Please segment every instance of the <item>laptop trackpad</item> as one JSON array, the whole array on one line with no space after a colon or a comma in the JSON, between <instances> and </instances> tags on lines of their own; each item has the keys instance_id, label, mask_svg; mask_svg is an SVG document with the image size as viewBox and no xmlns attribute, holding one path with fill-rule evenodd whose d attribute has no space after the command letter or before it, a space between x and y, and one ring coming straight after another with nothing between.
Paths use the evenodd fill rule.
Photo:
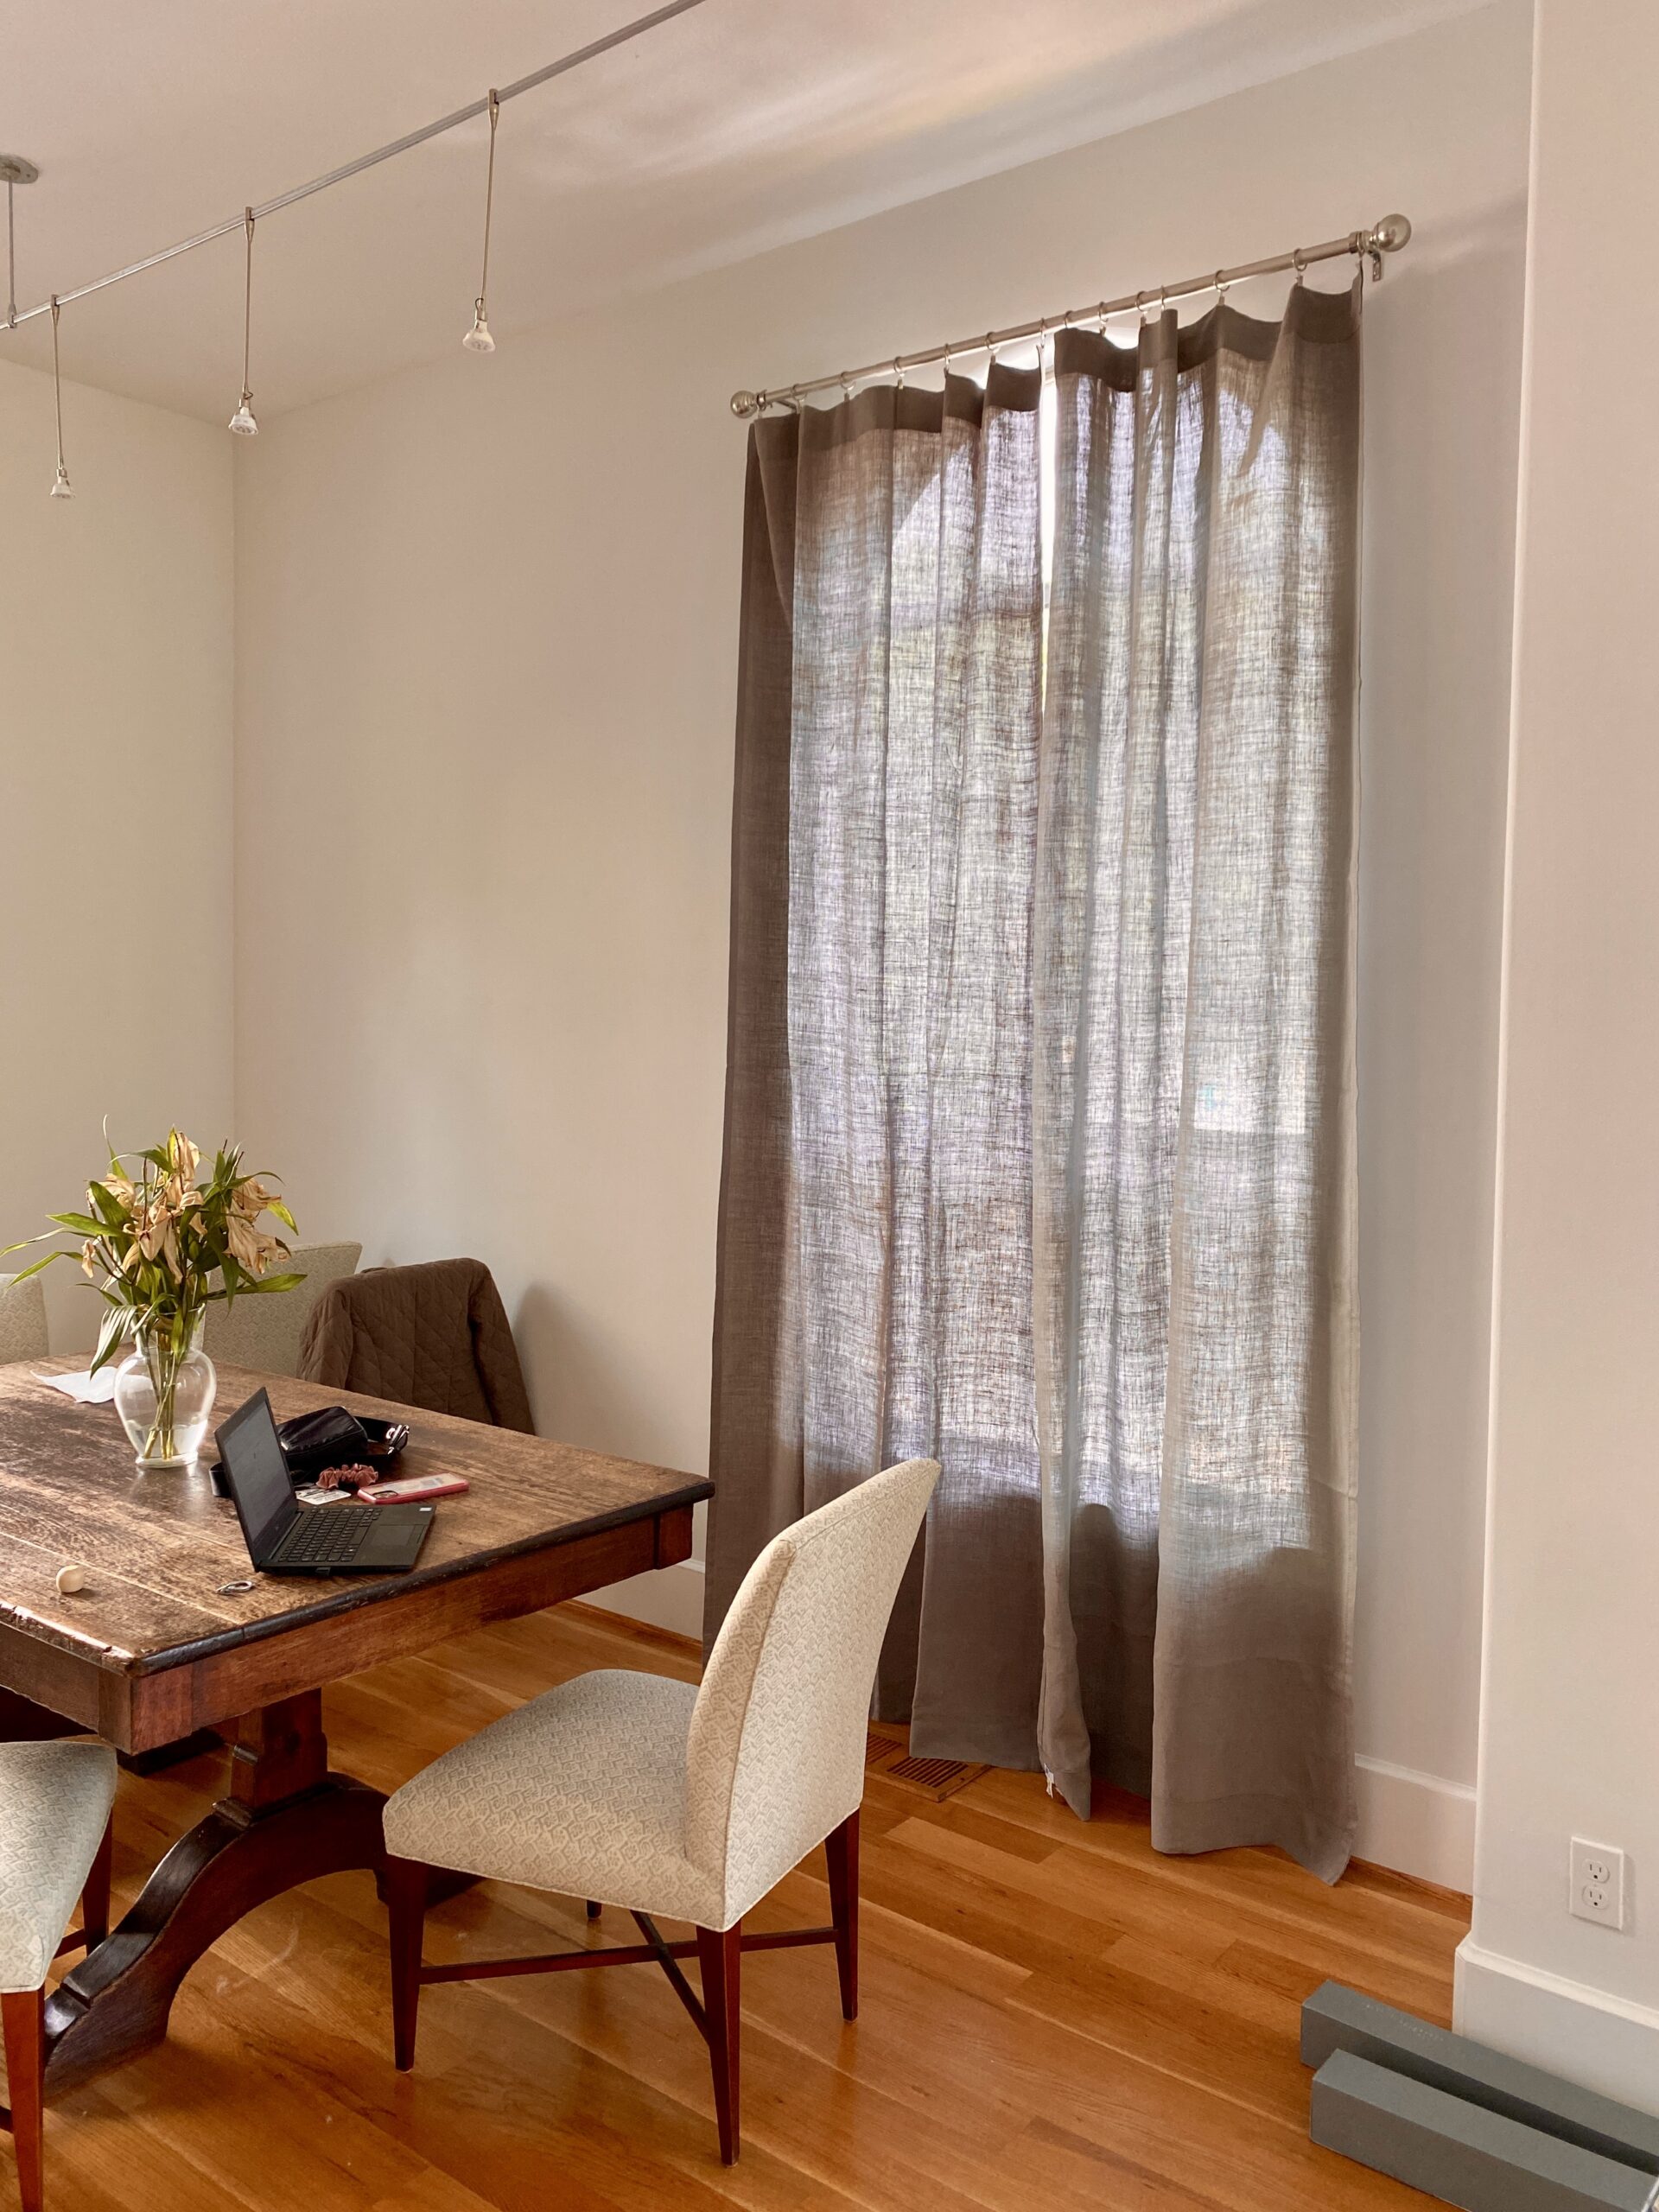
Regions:
<instances>
[{"instance_id":1,"label":"laptop trackpad","mask_svg":"<svg viewBox=\"0 0 1659 2212\"><path fill-rule=\"evenodd\" d=\"M359 1569L376 1567L390 1570L411 1567L434 1522L434 1509L412 1503L395 1503L374 1507L375 1524L351 1564Z\"/></svg>"}]
</instances>

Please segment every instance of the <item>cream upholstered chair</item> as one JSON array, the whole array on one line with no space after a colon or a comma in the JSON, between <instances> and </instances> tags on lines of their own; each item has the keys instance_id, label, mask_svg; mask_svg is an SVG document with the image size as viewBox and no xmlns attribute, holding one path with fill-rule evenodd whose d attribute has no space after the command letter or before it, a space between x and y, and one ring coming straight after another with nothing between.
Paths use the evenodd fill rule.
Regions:
<instances>
[{"instance_id":1,"label":"cream upholstered chair","mask_svg":"<svg viewBox=\"0 0 1659 2212\"><path fill-rule=\"evenodd\" d=\"M0 1274L0 1363L48 1357L49 1347L43 1286L38 1275L19 1284L11 1274Z\"/></svg>"},{"instance_id":2,"label":"cream upholstered chair","mask_svg":"<svg viewBox=\"0 0 1659 2212\"><path fill-rule=\"evenodd\" d=\"M396 2065L412 2067L419 1989L425 1984L500 1974L658 1961L709 2044L722 2158L737 2157L740 1963L743 1949L835 1942L844 2017L856 2013L858 1835L869 1702L880 1649L898 1588L940 1470L933 1461L912 1460L874 1476L779 1535L759 1556L734 1599L698 1687L645 1673L590 1672L538 1697L439 1758L389 1799L383 1818L388 1853ZM605 1902L628 1909L645 1939L642 1945L564 1953L544 1959L423 1966L422 1925L432 1869L454 1870L586 1898L594 1917ZM752 1907L821 1840L827 1843L832 1927L743 1936L741 1922ZM657 1914L694 1923L695 1941L666 1942L654 1923ZM701 2003L677 1963L695 1952L701 1962Z\"/></svg>"},{"instance_id":3,"label":"cream upholstered chair","mask_svg":"<svg viewBox=\"0 0 1659 2212\"><path fill-rule=\"evenodd\" d=\"M203 1346L216 1364L230 1364L257 1373L297 1376L301 1344L314 1306L330 1285L355 1273L361 1257L360 1242L295 1246L289 1258L280 1262L281 1272L302 1272L306 1280L289 1292L240 1297L228 1307L221 1302L209 1306Z\"/></svg>"},{"instance_id":4,"label":"cream upholstered chair","mask_svg":"<svg viewBox=\"0 0 1659 2212\"><path fill-rule=\"evenodd\" d=\"M42 2129L45 1977L60 1951L101 1942L108 1930L111 1864L111 1814L116 1783L115 1753L100 1742L73 1740L0 1743L0 2017L6 2059L10 2126L15 2138L22 2212L40 2212L42 2202ZM82 1898L82 1928L73 1936L64 1934L78 1894Z\"/></svg>"}]
</instances>

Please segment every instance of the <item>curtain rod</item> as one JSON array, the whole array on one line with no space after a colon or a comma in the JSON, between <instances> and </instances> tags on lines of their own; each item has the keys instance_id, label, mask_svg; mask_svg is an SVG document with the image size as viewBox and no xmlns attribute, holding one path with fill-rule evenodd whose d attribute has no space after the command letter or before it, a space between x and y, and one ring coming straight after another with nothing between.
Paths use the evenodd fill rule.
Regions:
<instances>
[{"instance_id":1,"label":"curtain rod","mask_svg":"<svg viewBox=\"0 0 1659 2212\"><path fill-rule=\"evenodd\" d=\"M701 0L668 0L668 3L463 107L342 166L289 190L251 209L255 220L264 219L489 111L492 99L505 103L581 66L702 3ZM60 307L90 296L229 234L243 232L248 218L246 211L83 286L57 294L56 304ZM54 302L50 299L9 315L2 327L12 327L51 311Z\"/></svg>"},{"instance_id":2,"label":"curtain rod","mask_svg":"<svg viewBox=\"0 0 1659 2212\"><path fill-rule=\"evenodd\" d=\"M1232 283L1250 277L1295 269L1299 275L1311 264L1344 256L1370 257L1374 280L1382 276L1382 254L1402 251L1412 236L1412 225L1404 215L1393 214L1341 238L1120 297L1054 316L1044 318L778 389L734 391L729 404L734 416L751 420L772 405L797 403L808 395L840 386L849 396L852 386L953 359L956 356L983 352L994 356L1001 347L1035 339L1040 342L1060 329L1103 325L1111 316L1156 304L1161 308L1179 299L1211 290L1224 295Z\"/></svg>"}]
</instances>

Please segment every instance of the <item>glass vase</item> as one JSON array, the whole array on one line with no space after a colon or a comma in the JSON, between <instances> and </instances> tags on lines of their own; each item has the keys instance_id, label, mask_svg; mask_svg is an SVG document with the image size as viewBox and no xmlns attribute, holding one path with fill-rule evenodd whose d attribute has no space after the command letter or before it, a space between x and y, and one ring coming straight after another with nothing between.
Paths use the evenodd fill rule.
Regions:
<instances>
[{"instance_id":1,"label":"glass vase","mask_svg":"<svg viewBox=\"0 0 1659 2212\"><path fill-rule=\"evenodd\" d=\"M118 1369L113 1399L142 1470L186 1468L194 1463L211 1421L218 1378L212 1361L200 1348L206 1313L200 1311L141 1323L134 1330L135 1347Z\"/></svg>"}]
</instances>

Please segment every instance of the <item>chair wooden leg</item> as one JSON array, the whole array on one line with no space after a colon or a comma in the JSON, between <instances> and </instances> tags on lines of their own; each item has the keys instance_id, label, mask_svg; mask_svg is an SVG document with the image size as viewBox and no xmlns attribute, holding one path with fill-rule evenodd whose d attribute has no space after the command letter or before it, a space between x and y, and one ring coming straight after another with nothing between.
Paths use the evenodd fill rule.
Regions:
<instances>
[{"instance_id":1,"label":"chair wooden leg","mask_svg":"<svg viewBox=\"0 0 1659 2212\"><path fill-rule=\"evenodd\" d=\"M739 2103L741 1951L740 1923L721 1932L697 1927L696 1933L707 2037L710 2056L721 2159L727 2165L735 2163L739 2152Z\"/></svg>"},{"instance_id":2,"label":"chair wooden leg","mask_svg":"<svg viewBox=\"0 0 1659 2212\"><path fill-rule=\"evenodd\" d=\"M112 1851L112 1818L106 1827L82 1890L82 1936L87 1951L103 1942L109 1932Z\"/></svg>"},{"instance_id":3,"label":"chair wooden leg","mask_svg":"<svg viewBox=\"0 0 1659 2212\"><path fill-rule=\"evenodd\" d=\"M15 2144L22 2212L41 2212L43 2202L42 2132L44 2056L44 1990L0 1993L0 2018L7 2065L11 2127Z\"/></svg>"},{"instance_id":4,"label":"chair wooden leg","mask_svg":"<svg viewBox=\"0 0 1659 2212\"><path fill-rule=\"evenodd\" d=\"M601 1916L601 1902L588 1898L586 1902L586 1914L589 1921L595 1921Z\"/></svg>"},{"instance_id":5,"label":"chair wooden leg","mask_svg":"<svg viewBox=\"0 0 1659 2212\"><path fill-rule=\"evenodd\" d=\"M855 1810L827 1838L825 1845L842 2013L849 2022L856 2018L858 2000L859 1812Z\"/></svg>"},{"instance_id":6,"label":"chair wooden leg","mask_svg":"<svg viewBox=\"0 0 1659 2212\"><path fill-rule=\"evenodd\" d=\"M387 1857L385 1891L388 1909L391 1975L395 2068L406 2072L413 2068L420 1989L424 1918L429 1899L429 1869L423 1863Z\"/></svg>"}]
</instances>

